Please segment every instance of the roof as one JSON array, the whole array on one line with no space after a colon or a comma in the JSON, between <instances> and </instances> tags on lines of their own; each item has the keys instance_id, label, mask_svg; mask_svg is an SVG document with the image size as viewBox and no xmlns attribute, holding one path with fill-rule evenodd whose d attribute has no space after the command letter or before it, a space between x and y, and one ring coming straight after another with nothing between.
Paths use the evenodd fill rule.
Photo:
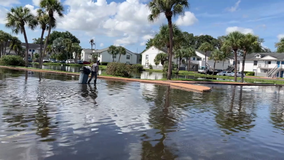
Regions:
<instances>
[{"instance_id":1,"label":"roof","mask_svg":"<svg viewBox=\"0 0 284 160\"><path fill-rule=\"evenodd\" d=\"M99 49L95 50L95 52L100 53L101 53L108 50L109 48L108 46L107 48ZM93 50L95 49L82 49L86 52L84 53L93 53ZM138 55L138 53L135 53L125 48L127 52L131 52L129 53L134 54Z\"/></svg>"},{"instance_id":2,"label":"roof","mask_svg":"<svg viewBox=\"0 0 284 160\"><path fill-rule=\"evenodd\" d=\"M165 53L169 52L168 51L166 47L160 48L158 48L154 46L151 46L150 48L146 49L142 52L139 54L142 54L146 51L150 49L151 47L154 47L157 49Z\"/></svg>"},{"instance_id":3,"label":"roof","mask_svg":"<svg viewBox=\"0 0 284 160\"><path fill-rule=\"evenodd\" d=\"M40 48L40 44L36 44L30 43L27 45L29 45L29 49L39 49ZM26 47L26 43L24 43L20 44L24 47Z\"/></svg>"},{"instance_id":4,"label":"roof","mask_svg":"<svg viewBox=\"0 0 284 160\"><path fill-rule=\"evenodd\" d=\"M263 60L261 59L267 56L270 56L277 59L278 60L284 60L284 53L251 53L253 54L247 54L246 59L247 60L252 60L250 61L257 60ZM262 57L260 58L256 58L256 56L258 54Z\"/></svg>"}]
</instances>

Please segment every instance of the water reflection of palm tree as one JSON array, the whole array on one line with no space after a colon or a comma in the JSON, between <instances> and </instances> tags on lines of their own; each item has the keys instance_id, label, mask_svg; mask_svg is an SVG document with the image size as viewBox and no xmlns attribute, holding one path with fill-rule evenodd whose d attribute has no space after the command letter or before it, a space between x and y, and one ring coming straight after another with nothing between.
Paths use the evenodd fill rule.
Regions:
<instances>
[{"instance_id":1,"label":"water reflection of palm tree","mask_svg":"<svg viewBox=\"0 0 284 160\"><path fill-rule=\"evenodd\" d=\"M176 125L176 119L171 112L170 90L170 86L165 87L163 86L155 86L156 90L156 97L152 100L154 100L155 105L152 109L149 114L149 122L151 123L152 127L159 130L159 132L156 132L161 135L161 139L157 139L153 140L159 142L152 146L151 141L146 141L145 139L142 143L142 151L141 155L143 160L150 159L174 159L178 156L176 156L172 153L171 152L170 148L165 145L166 137L167 133L171 131L168 130L172 128ZM148 138L146 134L141 137ZM145 98L149 101L151 99Z\"/></svg>"},{"instance_id":2,"label":"water reflection of palm tree","mask_svg":"<svg viewBox=\"0 0 284 160\"><path fill-rule=\"evenodd\" d=\"M279 85L277 93L276 91L275 94L276 92L275 101L276 105L272 105L272 108L270 108L270 117L271 121L270 122L274 125L272 126L278 129L280 129L284 131L284 102L281 96L281 93L280 93L282 86L280 86Z\"/></svg>"},{"instance_id":3,"label":"water reflection of palm tree","mask_svg":"<svg viewBox=\"0 0 284 160\"><path fill-rule=\"evenodd\" d=\"M243 91L241 86L240 89L240 93L239 106L238 110L234 110L236 86L233 86L231 95L231 102L229 108L230 109L226 109L226 106L217 108L217 113L215 118L216 122L217 123L218 123L220 128L224 129L225 134L232 134L232 132L247 131L248 131L256 125L252 124L253 120L255 117L255 115L252 110L250 114L248 112L247 114L245 110L242 110L242 97Z\"/></svg>"}]
</instances>

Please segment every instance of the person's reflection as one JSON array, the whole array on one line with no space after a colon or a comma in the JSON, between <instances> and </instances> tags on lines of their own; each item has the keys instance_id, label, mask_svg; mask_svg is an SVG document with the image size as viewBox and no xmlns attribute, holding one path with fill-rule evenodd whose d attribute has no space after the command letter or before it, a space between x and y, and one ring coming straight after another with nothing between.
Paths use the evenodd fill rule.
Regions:
<instances>
[{"instance_id":1,"label":"person's reflection","mask_svg":"<svg viewBox=\"0 0 284 160\"><path fill-rule=\"evenodd\" d=\"M25 71L25 84L28 78L28 71Z\"/></svg>"},{"instance_id":2,"label":"person's reflection","mask_svg":"<svg viewBox=\"0 0 284 160\"><path fill-rule=\"evenodd\" d=\"M242 106L242 98L243 86L240 86L240 90L239 99L239 112L241 112Z\"/></svg>"},{"instance_id":3,"label":"person's reflection","mask_svg":"<svg viewBox=\"0 0 284 160\"><path fill-rule=\"evenodd\" d=\"M94 104L97 104L96 100L97 96L97 92L98 94L97 89L96 85L93 85L93 86L90 84L88 84L90 93L89 96L94 100Z\"/></svg>"},{"instance_id":4,"label":"person's reflection","mask_svg":"<svg viewBox=\"0 0 284 160\"><path fill-rule=\"evenodd\" d=\"M39 72L39 82L41 82L42 78L42 74L43 73Z\"/></svg>"},{"instance_id":5,"label":"person's reflection","mask_svg":"<svg viewBox=\"0 0 284 160\"><path fill-rule=\"evenodd\" d=\"M234 107L234 103L235 95L236 86L234 84L232 91L232 96L231 103L230 112L232 112Z\"/></svg>"}]
</instances>

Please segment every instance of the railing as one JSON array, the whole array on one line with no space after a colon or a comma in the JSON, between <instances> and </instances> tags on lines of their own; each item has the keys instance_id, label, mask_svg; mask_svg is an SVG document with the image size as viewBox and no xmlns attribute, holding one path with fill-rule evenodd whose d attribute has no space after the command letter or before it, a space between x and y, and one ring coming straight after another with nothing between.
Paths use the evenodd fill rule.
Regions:
<instances>
[{"instance_id":1,"label":"railing","mask_svg":"<svg viewBox=\"0 0 284 160\"><path fill-rule=\"evenodd\" d=\"M278 66L277 65L267 73L267 77L271 77L271 75L275 72L273 71L277 70Z\"/></svg>"},{"instance_id":2,"label":"railing","mask_svg":"<svg viewBox=\"0 0 284 160\"><path fill-rule=\"evenodd\" d=\"M271 75L271 77L273 77L282 69L280 67L276 69Z\"/></svg>"}]
</instances>

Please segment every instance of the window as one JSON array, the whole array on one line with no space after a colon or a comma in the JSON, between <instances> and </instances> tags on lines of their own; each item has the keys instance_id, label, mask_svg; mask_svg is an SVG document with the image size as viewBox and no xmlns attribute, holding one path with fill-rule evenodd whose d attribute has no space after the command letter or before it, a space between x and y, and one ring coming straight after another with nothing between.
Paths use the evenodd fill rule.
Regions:
<instances>
[{"instance_id":1,"label":"window","mask_svg":"<svg viewBox=\"0 0 284 160\"><path fill-rule=\"evenodd\" d=\"M254 61L254 65L255 67L258 63L258 61Z\"/></svg>"},{"instance_id":2,"label":"window","mask_svg":"<svg viewBox=\"0 0 284 160\"><path fill-rule=\"evenodd\" d=\"M271 61L268 61L267 64L271 64Z\"/></svg>"},{"instance_id":3,"label":"window","mask_svg":"<svg viewBox=\"0 0 284 160\"><path fill-rule=\"evenodd\" d=\"M116 58L116 55L112 55L113 58Z\"/></svg>"},{"instance_id":4,"label":"window","mask_svg":"<svg viewBox=\"0 0 284 160\"><path fill-rule=\"evenodd\" d=\"M195 60L195 57L193 57L193 60Z\"/></svg>"},{"instance_id":5,"label":"window","mask_svg":"<svg viewBox=\"0 0 284 160\"><path fill-rule=\"evenodd\" d=\"M150 59L149 58L149 55L146 55L146 60Z\"/></svg>"},{"instance_id":6,"label":"window","mask_svg":"<svg viewBox=\"0 0 284 160\"><path fill-rule=\"evenodd\" d=\"M126 55L126 59L130 59L130 55Z\"/></svg>"},{"instance_id":7,"label":"window","mask_svg":"<svg viewBox=\"0 0 284 160\"><path fill-rule=\"evenodd\" d=\"M262 57L258 54L257 53L256 58L260 58Z\"/></svg>"}]
</instances>

